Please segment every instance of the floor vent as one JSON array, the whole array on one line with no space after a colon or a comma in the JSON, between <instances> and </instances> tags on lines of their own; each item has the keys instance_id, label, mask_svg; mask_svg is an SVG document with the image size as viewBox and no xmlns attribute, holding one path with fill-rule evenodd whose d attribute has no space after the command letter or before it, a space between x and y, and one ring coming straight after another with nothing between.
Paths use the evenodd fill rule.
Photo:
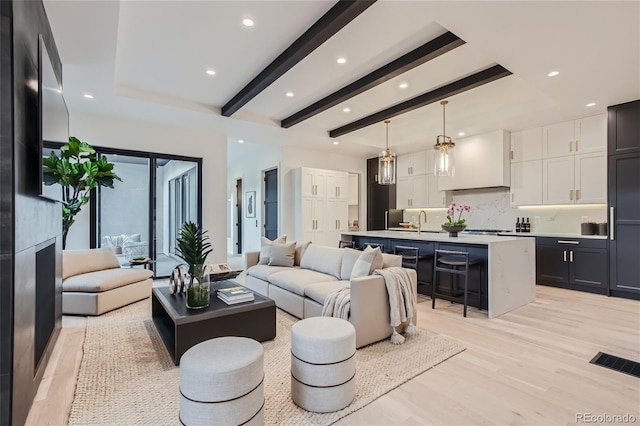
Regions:
<instances>
[{"instance_id":1,"label":"floor vent","mask_svg":"<svg viewBox=\"0 0 640 426\"><path fill-rule=\"evenodd\" d=\"M640 378L640 363L622 358L602 352L600 352L589 362L591 363Z\"/></svg>"}]
</instances>

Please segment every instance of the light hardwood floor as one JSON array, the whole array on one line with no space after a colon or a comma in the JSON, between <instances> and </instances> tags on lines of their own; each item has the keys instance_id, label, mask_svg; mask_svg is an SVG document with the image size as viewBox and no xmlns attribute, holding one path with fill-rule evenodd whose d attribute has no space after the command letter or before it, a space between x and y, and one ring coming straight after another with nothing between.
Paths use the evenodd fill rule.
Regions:
<instances>
[{"instance_id":1,"label":"light hardwood floor","mask_svg":"<svg viewBox=\"0 0 640 426\"><path fill-rule=\"evenodd\" d=\"M628 413L636 417L635 424L640 424L640 379L591 364L591 360L599 350L640 362L640 302L547 287L537 286L537 301L493 320L488 320L485 313L471 308L467 318L462 318L462 306L439 300L432 311L430 301L419 304L419 327L456 339L467 348L464 352L420 375L340 421L341 425L418 425L533 424L548 425L575 424L577 413L606 414L615 415ZM62 332L26 424L61 425L66 423L75 385L82 349L85 321L77 318L65 319Z\"/></svg>"}]
</instances>

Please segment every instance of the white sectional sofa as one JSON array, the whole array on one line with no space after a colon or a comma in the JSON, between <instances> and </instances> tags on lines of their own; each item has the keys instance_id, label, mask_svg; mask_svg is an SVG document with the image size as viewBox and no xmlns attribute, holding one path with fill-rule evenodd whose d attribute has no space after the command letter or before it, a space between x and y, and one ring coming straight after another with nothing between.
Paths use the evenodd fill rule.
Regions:
<instances>
[{"instance_id":1,"label":"white sectional sofa","mask_svg":"<svg viewBox=\"0 0 640 426\"><path fill-rule=\"evenodd\" d=\"M393 332L389 322L389 301L384 279L378 275L371 275L351 279L351 272L362 251L345 248L341 249L310 244L302 256L295 263L293 267L273 266L259 263L260 252L246 252L246 275L244 285L256 292L274 300L278 307L301 319L321 315L325 298L330 294L345 287L350 287L351 310L350 321L356 328L356 346L361 347L389 337ZM402 265L402 257L383 253L383 268ZM417 277L414 270L409 270L414 289L417 293Z\"/></svg>"}]
</instances>

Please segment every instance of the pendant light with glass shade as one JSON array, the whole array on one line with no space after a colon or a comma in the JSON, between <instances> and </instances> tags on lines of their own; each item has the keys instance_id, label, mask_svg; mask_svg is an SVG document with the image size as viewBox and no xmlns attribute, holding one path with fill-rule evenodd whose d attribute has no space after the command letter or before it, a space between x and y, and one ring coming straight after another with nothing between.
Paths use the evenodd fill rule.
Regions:
<instances>
[{"instance_id":1,"label":"pendant light with glass shade","mask_svg":"<svg viewBox=\"0 0 640 426\"><path fill-rule=\"evenodd\" d=\"M396 182L396 155L391 153L388 146L389 124L391 120L385 120L386 128L386 146L385 150L381 152L378 158L378 183L381 185L394 185Z\"/></svg>"},{"instance_id":2,"label":"pendant light with glass shade","mask_svg":"<svg viewBox=\"0 0 640 426\"><path fill-rule=\"evenodd\" d=\"M454 150L455 144L452 139L452 138L446 135L445 124L445 106L449 101L444 100L439 103L443 106L443 134L437 136L435 146L434 144L435 154L435 176L453 176L455 171L454 162Z\"/></svg>"}]
</instances>

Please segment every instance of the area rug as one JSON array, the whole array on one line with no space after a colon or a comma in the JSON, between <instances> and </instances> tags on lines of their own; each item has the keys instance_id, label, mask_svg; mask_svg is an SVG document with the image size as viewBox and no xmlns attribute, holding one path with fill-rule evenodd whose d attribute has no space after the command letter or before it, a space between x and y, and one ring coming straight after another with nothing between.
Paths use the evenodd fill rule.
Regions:
<instances>
[{"instance_id":1,"label":"area rug","mask_svg":"<svg viewBox=\"0 0 640 426\"><path fill-rule=\"evenodd\" d=\"M70 425L178 425L179 399L179 368L174 365L152 321L150 301L146 300L88 320L78 381L69 419ZM460 344L452 340L420 329L418 334L407 338L405 344L397 346L390 343L388 339L358 350L356 355L357 365L356 383L357 391L354 401L346 408L335 413L321 414L304 411L295 405L290 399L290 328L297 319L279 310L277 314L276 340L264 343L265 393L265 407L264 418L266 424L315 425L328 425L363 407L396 387L464 350ZM211 362L216 362L214 353Z\"/></svg>"}]
</instances>

